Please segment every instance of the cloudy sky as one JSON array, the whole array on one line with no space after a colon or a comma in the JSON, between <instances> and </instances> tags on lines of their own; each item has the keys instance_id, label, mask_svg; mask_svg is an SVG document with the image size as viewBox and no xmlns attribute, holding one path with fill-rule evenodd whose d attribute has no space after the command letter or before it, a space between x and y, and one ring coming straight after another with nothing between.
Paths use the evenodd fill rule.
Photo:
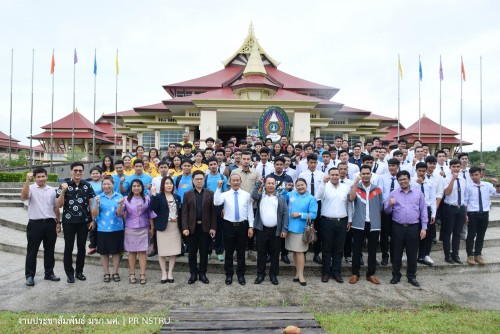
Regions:
<instances>
[{"instance_id":1,"label":"cloudy sky","mask_svg":"<svg viewBox=\"0 0 500 334\"><path fill-rule=\"evenodd\" d=\"M495 133L499 131L500 86L500 2L492 0L461 1L443 0L424 0L416 2L384 0L376 1L243 1L130 1L27 1L3 0L0 16L0 131L9 134L11 49L14 48L14 63L12 136L29 145L30 122L32 49L35 49L33 134L41 132L40 127L50 122L52 78L49 73L52 50L56 51L54 120L71 112L73 103L73 52L76 47L79 60L76 66L76 106L89 120L93 118L94 81L93 69L94 49L97 49L97 116L115 111L115 52L119 48L118 111L127 110L135 107L159 102L168 97L161 85L195 78L222 69L221 62L233 54L246 36L249 24L253 22L259 42L271 56L281 62L280 69L293 75L315 82L339 88L340 92L331 100L389 117L397 117L397 58L400 53L403 70L401 85L401 123L407 127L418 119L418 58L420 54L423 71L421 86L421 112L439 122L439 56L442 56L444 79L442 83L442 113L443 125L460 132L460 56L464 59L466 80L463 84L463 139L475 143L472 149L479 149L480 135L480 55L483 63L483 149L490 150L500 146Z\"/></svg>"}]
</instances>

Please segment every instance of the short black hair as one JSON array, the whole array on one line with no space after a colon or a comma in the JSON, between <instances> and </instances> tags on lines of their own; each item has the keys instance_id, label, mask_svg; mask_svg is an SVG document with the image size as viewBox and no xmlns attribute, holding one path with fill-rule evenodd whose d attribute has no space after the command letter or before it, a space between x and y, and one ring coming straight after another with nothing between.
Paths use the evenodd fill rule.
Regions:
<instances>
[{"instance_id":1,"label":"short black hair","mask_svg":"<svg viewBox=\"0 0 500 334\"><path fill-rule=\"evenodd\" d=\"M188 148L192 149L192 144L188 143L186 143L181 146L184 148Z\"/></svg>"},{"instance_id":2,"label":"short black hair","mask_svg":"<svg viewBox=\"0 0 500 334\"><path fill-rule=\"evenodd\" d=\"M397 179L400 180L398 179L402 176L407 176L409 180L411 178L410 175L410 173L406 170L401 170L403 171L399 171L396 176Z\"/></svg>"},{"instance_id":3,"label":"short black hair","mask_svg":"<svg viewBox=\"0 0 500 334\"><path fill-rule=\"evenodd\" d=\"M317 155L313 153L314 154L311 154L307 155L307 162L311 161L311 160L315 161L319 160L318 159Z\"/></svg>"},{"instance_id":4,"label":"short black hair","mask_svg":"<svg viewBox=\"0 0 500 334\"><path fill-rule=\"evenodd\" d=\"M143 167L144 165L144 164L142 160L137 158L136 161L135 159L133 165L136 166L134 165L141 164Z\"/></svg>"},{"instance_id":5,"label":"short black hair","mask_svg":"<svg viewBox=\"0 0 500 334\"><path fill-rule=\"evenodd\" d=\"M468 157L469 156L468 153L460 153L457 158L460 159L465 156Z\"/></svg>"},{"instance_id":6,"label":"short black hair","mask_svg":"<svg viewBox=\"0 0 500 334\"><path fill-rule=\"evenodd\" d=\"M116 160L114 163L115 167L117 165L121 165L119 164L123 165L124 164L123 160L119 159L120 160Z\"/></svg>"},{"instance_id":7,"label":"short black hair","mask_svg":"<svg viewBox=\"0 0 500 334\"><path fill-rule=\"evenodd\" d=\"M416 170L420 168L424 168L427 169L427 164L424 162L418 162L415 167Z\"/></svg>"},{"instance_id":8,"label":"short black hair","mask_svg":"<svg viewBox=\"0 0 500 334\"><path fill-rule=\"evenodd\" d=\"M206 143L210 141L214 143L215 143L215 142L214 138L210 137L209 137L205 140L205 144Z\"/></svg>"},{"instance_id":9,"label":"short black hair","mask_svg":"<svg viewBox=\"0 0 500 334\"><path fill-rule=\"evenodd\" d=\"M33 170L33 175L36 177L37 174L42 174L42 173L46 175L48 175L47 170L41 167L38 167Z\"/></svg>"},{"instance_id":10,"label":"short black hair","mask_svg":"<svg viewBox=\"0 0 500 334\"><path fill-rule=\"evenodd\" d=\"M205 176L205 173L201 170L197 170L192 173L192 178L193 180L196 175L200 175L200 174L204 176Z\"/></svg>"},{"instance_id":11,"label":"short black hair","mask_svg":"<svg viewBox=\"0 0 500 334\"><path fill-rule=\"evenodd\" d=\"M366 155L361 158L361 159L363 163L367 161L373 161L375 160L373 156L370 155Z\"/></svg>"},{"instance_id":12,"label":"short black hair","mask_svg":"<svg viewBox=\"0 0 500 334\"><path fill-rule=\"evenodd\" d=\"M207 160L207 164L208 166L210 162L214 162L218 163L217 159L214 157L212 157Z\"/></svg>"},{"instance_id":13,"label":"short black hair","mask_svg":"<svg viewBox=\"0 0 500 334\"><path fill-rule=\"evenodd\" d=\"M331 155L330 151L326 150L324 151L323 151L321 155L324 156L326 155L331 156Z\"/></svg>"},{"instance_id":14,"label":"short black hair","mask_svg":"<svg viewBox=\"0 0 500 334\"><path fill-rule=\"evenodd\" d=\"M279 162L283 162L281 163L285 164L285 160L283 156L279 156L274 159L274 163Z\"/></svg>"},{"instance_id":15,"label":"short black hair","mask_svg":"<svg viewBox=\"0 0 500 334\"><path fill-rule=\"evenodd\" d=\"M364 169L368 169L371 173L371 167L368 165L365 164L361 166L360 169L360 173L361 175L361 171Z\"/></svg>"},{"instance_id":16,"label":"short black hair","mask_svg":"<svg viewBox=\"0 0 500 334\"><path fill-rule=\"evenodd\" d=\"M263 147L262 149L261 147L260 154L268 154L269 156L270 152L269 149L265 147Z\"/></svg>"},{"instance_id":17,"label":"short black hair","mask_svg":"<svg viewBox=\"0 0 500 334\"><path fill-rule=\"evenodd\" d=\"M403 152L400 150L396 150L393 152L393 156L399 155L403 155Z\"/></svg>"},{"instance_id":18,"label":"short black hair","mask_svg":"<svg viewBox=\"0 0 500 334\"><path fill-rule=\"evenodd\" d=\"M193 163L190 159L182 159L181 166L186 163L189 163L192 167Z\"/></svg>"},{"instance_id":19,"label":"short black hair","mask_svg":"<svg viewBox=\"0 0 500 334\"><path fill-rule=\"evenodd\" d=\"M79 162L73 162L70 166L70 168L72 171L74 167L81 166L84 170L84 165L83 163L78 161Z\"/></svg>"},{"instance_id":20,"label":"short black hair","mask_svg":"<svg viewBox=\"0 0 500 334\"><path fill-rule=\"evenodd\" d=\"M470 175L472 175L473 173L480 172L481 174L482 170L480 167L474 166L472 167L470 167L469 172Z\"/></svg>"},{"instance_id":21,"label":"short black hair","mask_svg":"<svg viewBox=\"0 0 500 334\"><path fill-rule=\"evenodd\" d=\"M461 163L459 159L453 159L449 162L449 166L458 165L462 164Z\"/></svg>"},{"instance_id":22,"label":"short black hair","mask_svg":"<svg viewBox=\"0 0 500 334\"><path fill-rule=\"evenodd\" d=\"M395 158L392 158L388 160L388 165L395 165L399 166L400 165L400 161L399 160Z\"/></svg>"},{"instance_id":23,"label":"short black hair","mask_svg":"<svg viewBox=\"0 0 500 334\"><path fill-rule=\"evenodd\" d=\"M97 171L101 174L103 173L102 169L98 166L94 166L96 167L92 167L89 171L89 175L90 174L95 171Z\"/></svg>"},{"instance_id":24,"label":"short black hair","mask_svg":"<svg viewBox=\"0 0 500 334\"><path fill-rule=\"evenodd\" d=\"M437 163L437 158L434 156L431 155L425 158L425 163Z\"/></svg>"},{"instance_id":25,"label":"short black hair","mask_svg":"<svg viewBox=\"0 0 500 334\"><path fill-rule=\"evenodd\" d=\"M406 139L402 138L401 137L398 141L398 145L400 143L406 143L407 145L408 141Z\"/></svg>"}]
</instances>

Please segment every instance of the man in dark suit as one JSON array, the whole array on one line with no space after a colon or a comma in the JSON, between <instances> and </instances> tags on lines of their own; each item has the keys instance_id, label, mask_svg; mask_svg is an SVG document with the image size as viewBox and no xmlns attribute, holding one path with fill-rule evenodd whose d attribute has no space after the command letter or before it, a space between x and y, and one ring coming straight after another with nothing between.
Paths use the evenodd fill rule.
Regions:
<instances>
[{"instance_id":1,"label":"man in dark suit","mask_svg":"<svg viewBox=\"0 0 500 334\"><path fill-rule=\"evenodd\" d=\"M200 169L193 173L192 177L194 188L184 194L182 217L182 226L183 234L187 239L189 254L189 265L191 275L187 283L192 285L197 279L199 273L199 278L203 283L207 284L210 282L206 276L208 257L208 245L209 237L214 238L216 233L217 225L216 211L214 203L214 193L208 189L204 189L205 175ZM197 262L197 255L199 250L200 256L200 265L198 271Z\"/></svg>"}]
</instances>

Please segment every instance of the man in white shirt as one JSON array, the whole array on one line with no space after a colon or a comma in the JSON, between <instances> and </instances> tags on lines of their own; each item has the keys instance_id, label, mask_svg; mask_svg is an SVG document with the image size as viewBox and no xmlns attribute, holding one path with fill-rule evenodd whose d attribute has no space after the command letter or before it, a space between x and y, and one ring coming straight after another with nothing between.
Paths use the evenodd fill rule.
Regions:
<instances>
[{"instance_id":1,"label":"man in white shirt","mask_svg":"<svg viewBox=\"0 0 500 334\"><path fill-rule=\"evenodd\" d=\"M347 151L341 151L340 150L339 155L341 162L343 162L347 164L348 168L348 173L349 179L354 180L354 174L360 171L360 168L355 164L349 163L349 155Z\"/></svg>"},{"instance_id":2,"label":"man in white shirt","mask_svg":"<svg viewBox=\"0 0 500 334\"><path fill-rule=\"evenodd\" d=\"M386 158L387 152L386 148L384 147L379 147L379 155L378 159L375 159L375 160L372 172L375 173L380 176L381 175L388 173L388 166Z\"/></svg>"},{"instance_id":3,"label":"man in white shirt","mask_svg":"<svg viewBox=\"0 0 500 334\"><path fill-rule=\"evenodd\" d=\"M446 195L444 201L445 205L444 210L444 218L441 225L441 230L443 245L443 249L446 263L454 264L463 264L459 257L460 239L460 235L463 230L463 226L465 222L466 212L466 200L464 195L467 190L468 182L458 174L461 168L459 159L454 159L450 161L450 168L451 174L445 179L444 186L444 191ZM450 237L452 237L451 246L450 245Z\"/></svg>"},{"instance_id":4,"label":"man in white shirt","mask_svg":"<svg viewBox=\"0 0 500 334\"><path fill-rule=\"evenodd\" d=\"M320 161L317 166L317 170L318 170L324 173L328 173L328 170L333 167L335 166L334 160L333 162L331 159L331 153L328 151L323 151L322 154L323 159L321 163Z\"/></svg>"},{"instance_id":5,"label":"man in white shirt","mask_svg":"<svg viewBox=\"0 0 500 334\"><path fill-rule=\"evenodd\" d=\"M341 183L348 185L350 187L352 187L353 183L353 180L349 179L348 176L348 168L347 163L341 162L339 162L337 166L340 176L339 178Z\"/></svg>"},{"instance_id":6,"label":"man in white shirt","mask_svg":"<svg viewBox=\"0 0 500 334\"><path fill-rule=\"evenodd\" d=\"M316 154L309 154L307 158L308 169L300 173L299 178L305 179L307 184L307 190L311 195L315 196L316 192L319 188L323 180L325 174L323 172L316 170L317 164L318 163ZM318 264L322 264L322 260L319 254L321 250L321 225L318 218L314 221L314 225L316 228L318 236L318 241L314 243L314 254L313 261ZM321 201L318 201L318 217L320 217L321 207Z\"/></svg>"},{"instance_id":7,"label":"man in white shirt","mask_svg":"<svg viewBox=\"0 0 500 334\"><path fill-rule=\"evenodd\" d=\"M226 275L225 285L231 285L234 273L233 264L233 254L236 248L237 256L237 274L239 285L245 285L246 281L244 276L246 271L245 252L247 237L251 238L253 234L254 213L253 212L253 203L249 193L240 188L241 178L240 174L232 174L230 177L230 190L222 193L221 189L224 183L224 180L219 180L217 189L214 195L214 205L223 205L224 211L223 223L225 254L224 270Z\"/></svg>"},{"instance_id":8,"label":"man in white shirt","mask_svg":"<svg viewBox=\"0 0 500 334\"><path fill-rule=\"evenodd\" d=\"M367 165L371 167L369 168L372 168L371 179L371 184L373 184L377 186L379 186L379 181L380 177L374 171L373 173L374 163L374 157L370 155L364 155L362 159L363 165ZM353 175L353 179L355 179L360 176L360 173L358 172Z\"/></svg>"},{"instance_id":9,"label":"man in white shirt","mask_svg":"<svg viewBox=\"0 0 500 334\"><path fill-rule=\"evenodd\" d=\"M152 185L152 187L155 187L159 192L161 185L161 179L162 181L163 177L168 176L168 172L169 168L168 167L168 163L164 161L163 161L159 163L158 168L159 175L153 178L151 183Z\"/></svg>"},{"instance_id":10,"label":"man in white shirt","mask_svg":"<svg viewBox=\"0 0 500 334\"><path fill-rule=\"evenodd\" d=\"M460 160L460 169L459 176L466 180L467 182L471 182L471 177L470 175L468 166L469 164L468 154L466 153L462 153L458 155L458 159Z\"/></svg>"},{"instance_id":11,"label":"man in white shirt","mask_svg":"<svg viewBox=\"0 0 500 334\"><path fill-rule=\"evenodd\" d=\"M493 186L490 182L481 181L481 169L478 167L471 167L469 171L471 179L465 194L465 198L467 209L467 221L468 233L466 241L467 261L468 265L474 265L477 263L481 265L487 264L482 257L482 250L484 241L484 237L488 226L490 206L491 204L490 196L500 197L500 183Z\"/></svg>"},{"instance_id":12,"label":"man in white shirt","mask_svg":"<svg viewBox=\"0 0 500 334\"><path fill-rule=\"evenodd\" d=\"M264 148L261 149L260 154L260 160L255 168L258 173L264 178L270 174L274 172L274 168L273 164L269 160L270 154L268 149L264 147Z\"/></svg>"},{"instance_id":13,"label":"man in white shirt","mask_svg":"<svg viewBox=\"0 0 500 334\"><path fill-rule=\"evenodd\" d=\"M340 174L337 168L333 167L324 178L315 197L322 202L323 209L321 213L322 245L322 282L327 283L330 277L339 283L343 283L341 272L342 255L343 255L346 233L350 228L350 224L352 221L352 204L348 199L350 192L350 187L340 182Z\"/></svg>"},{"instance_id":14,"label":"man in white shirt","mask_svg":"<svg viewBox=\"0 0 500 334\"><path fill-rule=\"evenodd\" d=\"M434 171L434 174L439 177L446 178L446 176L449 172L449 168L448 163L445 152L441 150L437 150L439 151L436 151L437 162L436 167Z\"/></svg>"}]
</instances>

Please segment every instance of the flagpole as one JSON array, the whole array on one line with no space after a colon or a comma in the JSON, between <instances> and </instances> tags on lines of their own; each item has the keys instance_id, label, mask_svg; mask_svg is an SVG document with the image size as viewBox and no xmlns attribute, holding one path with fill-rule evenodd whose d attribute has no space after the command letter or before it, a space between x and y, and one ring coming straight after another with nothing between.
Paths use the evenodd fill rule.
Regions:
<instances>
[{"instance_id":1,"label":"flagpole","mask_svg":"<svg viewBox=\"0 0 500 334\"><path fill-rule=\"evenodd\" d=\"M440 56L440 72L439 91L439 148L441 151L442 147L442 88L443 72L442 67L441 54Z\"/></svg>"},{"instance_id":2,"label":"flagpole","mask_svg":"<svg viewBox=\"0 0 500 334\"><path fill-rule=\"evenodd\" d=\"M51 118L50 139L50 168L52 173L53 161L53 152L54 148L53 145L53 140L54 134L53 134L54 104L54 83L55 73L54 66L55 68L54 54L55 50L53 48L52 63L51 67L52 81L52 92L51 113Z\"/></svg>"},{"instance_id":3,"label":"flagpole","mask_svg":"<svg viewBox=\"0 0 500 334\"><path fill-rule=\"evenodd\" d=\"M461 55L461 75L460 73L461 78L460 83L461 81L460 90L460 152L462 152L462 144L463 124L463 74L462 76L463 70L462 72L463 66L463 58Z\"/></svg>"},{"instance_id":4,"label":"flagpole","mask_svg":"<svg viewBox=\"0 0 500 334\"><path fill-rule=\"evenodd\" d=\"M95 147L95 142L96 114L96 75L97 71L96 66L96 50L95 48L94 67L94 99L93 118L93 128L92 147L92 152L93 150L92 159L92 163L94 166L95 160L95 152L96 154Z\"/></svg>"},{"instance_id":5,"label":"flagpole","mask_svg":"<svg viewBox=\"0 0 500 334\"><path fill-rule=\"evenodd\" d=\"M118 61L118 50L117 48L116 59L116 70L115 89L115 104L114 131L114 159L116 159L116 151L117 133L116 129L117 127L117 111L118 91L118 76L119 72Z\"/></svg>"},{"instance_id":6,"label":"flagpole","mask_svg":"<svg viewBox=\"0 0 500 334\"><path fill-rule=\"evenodd\" d=\"M12 47L11 54L11 75L10 96L10 115L9 124L10 122L9 129L9 163L11 162L12 144L12 120L13 100L13 57L14 51Z\"/></svg>"},{"instance_id":7,"label":"flagpole","mask_svg":"<svg viewBox=\"0 0 500 334\"><path fill-rule=\"evenodd\" d=\"M397 137L399 142L400 136L400 87L401 73L400 56L398 53L398 118L397 116L398 122Z\"/></svg>"},{"instance_id":8,"label":"flagpole","mask_svg":"<svg viewBox=\"0 0 500 334\"><path fill-rule=\"evenodd\" d=\"M482 56L480 56L480 157L481 163L483 160L483 134L482 130L483 124L482 111Z\"/></svg>"},{"instance_id":9,"label":"flagpole","mask_svg":"<svg viewBox=\"0 0 500 334\"><path fill-rule=\"evenodd\" d=\"M74 62L73 91L73 98L72 127L72 145L71 143L72 151L72 161L75 161L74 157L75 155L75 143L74 145L75 139L75 111L76 95L75 90L76 92L76 49L75 47L74 56Z\"/></svg>"},{"instance_id":10,"label":"flagpole","mask_svg":"<svg viewBox=\"0 0 500 334\"><path fill-rule=\"evenodd\" d=\"M418 138L420 141L421 137L421 86L422 72L420 56L419 54L419 77L418 92L419 96L418 113Z\"/></svg>"},{"instance_id":11,"label":"flagpole","mask_svg":"<svg viewBox=\"0 0 500 334\"><path fill-rule=\"evenodd\" d=\"M33 151L32 139L33 131L33 119L34 99L34 63L35 51L33 47L32 54L32 72L31 93L31 103L30 124L30 167L34 165L34 161L35 159Z\"/></svg>"}]
</instances>

